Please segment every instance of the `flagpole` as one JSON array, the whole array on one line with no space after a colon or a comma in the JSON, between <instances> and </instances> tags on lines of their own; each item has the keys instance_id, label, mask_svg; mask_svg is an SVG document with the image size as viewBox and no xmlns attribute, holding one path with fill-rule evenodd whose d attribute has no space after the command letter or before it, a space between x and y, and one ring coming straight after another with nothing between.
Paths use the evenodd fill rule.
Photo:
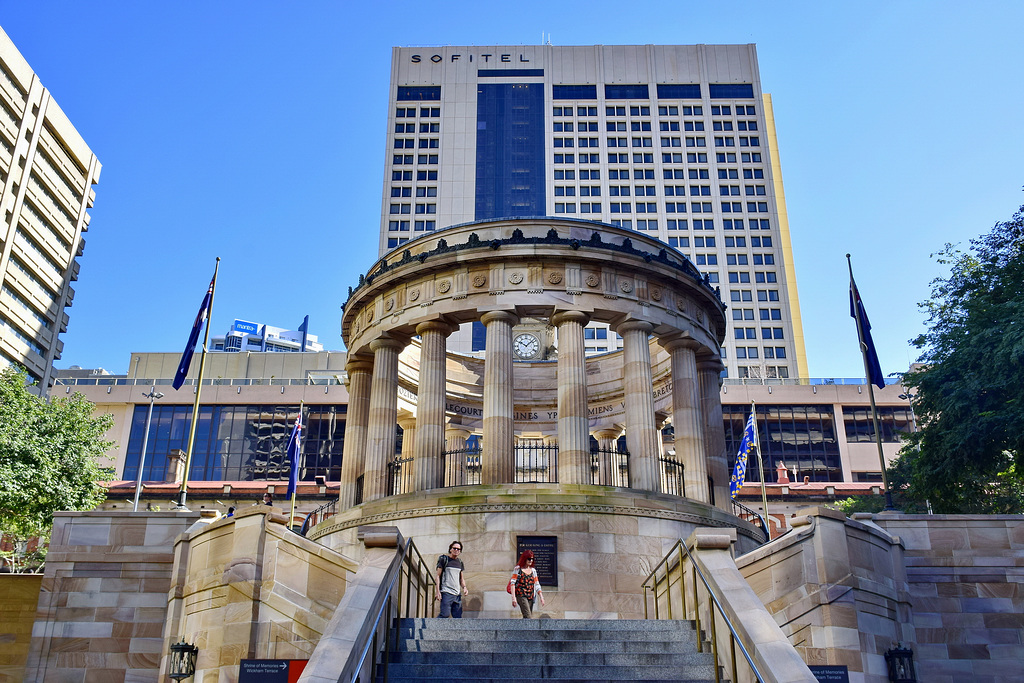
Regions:
<instances>
[{"instance_id":1,"label":"flagpole","mask_svg":"<svg viewBox=\"0 0 1024 683\"><path fill-rule=\"evenodd\" d=\"M768 526L768 511L765 478L766 473L763 467L763 462L760 447L757 427L756 408L755 403L752 399L751 404L751 413L754 417L753 425L754 427L754 443L757 454L760 474L760 484L764 514L764 523ZM767 540L771 540L770 535L770 531L767 527L765 531L768 538Z\"/></svg>"},{"instance_id":2,"label":"flagpole","mask_svg":"<svg viewBox=\"0 0 1024 683\"><path fill-rule=\"evenodd\" d=\"M891 492L888 482L885 459L882 444L880 427L871 379L871 372L868 357L868 351L861 319L859 312L855 317L859 341L865 373L865 381L867 385L874 433L881 469L882 482L885 492L885 504L884 511L897 511L893 503ZM854 276L853 278L851 255L846 253L851 285L851 296L855 286Z\"/></svg>"},{"instance_id":3,"label":"flagpole","mask_svg":"<svg viewBox=\"0 0 1024 683\"><path fill-rule=\"evenodd\" d=\"M298 482L296 477L296 483L292 491L291 502L291 512L289 518L288 528L292 529L295 512ZM297 437L298 443L296 446L296 453L294 457L299 458L301 454L302 431L300 427L300 431ZM299 410L297 420L301 425L304 401L300 400ZM297 472L297 467L295 463L290 463L290 467Z\"/></svg>"},{"instance_id":4,"label":"flagpole","mask_svg":"<svg viewBox=\"0 0 1024 683\"><path fill-rule=\"evenodd\" d=\"M212 280L210 300L206 315L205 331L197 382L191 422L188 439L184 471L179 491L176 510L187 510L186 504L187 491L196 430L198 422L201 390L205 367L205 363L209 341L209 334L212 318L212 314L217 277L219 269L220 257L216 257L215 271Z\"/></svg>"}]
</instances>

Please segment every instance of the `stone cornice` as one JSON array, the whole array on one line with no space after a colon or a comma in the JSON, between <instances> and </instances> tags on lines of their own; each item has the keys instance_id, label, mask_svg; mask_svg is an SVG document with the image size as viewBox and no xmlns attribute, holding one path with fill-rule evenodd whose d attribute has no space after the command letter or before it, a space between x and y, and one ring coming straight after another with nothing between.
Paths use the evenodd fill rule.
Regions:
<instances>
[{"instance_id":1,"label":"stone cornice","mask_svg":"<svg viewBox=\"0 0 1024 683\"><path fill-rule=\"evenodd\" d=\"M315 540L342 531L364 525L378 524L401 519L448 515L529 512L554 512L642 517L690 523L705 526L728 528L736 528L739 533L755 538L753 534L733 522L695 513L633 506L589 504L531 502L527 503L481 503L461 505L428 506L396 510L341 520L336 517L318 526L309 537Z\"/></svg>"}]
</instances>

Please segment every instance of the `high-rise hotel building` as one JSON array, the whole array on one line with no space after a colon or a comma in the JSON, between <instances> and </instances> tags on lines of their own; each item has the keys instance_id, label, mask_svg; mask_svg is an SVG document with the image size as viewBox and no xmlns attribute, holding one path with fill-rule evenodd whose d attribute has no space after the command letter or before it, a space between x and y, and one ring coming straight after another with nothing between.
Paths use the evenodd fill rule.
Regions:
<instances>
[{"instance_id":1,"label":"high-rise hotel building","mask_svg":"<svg viewBox=\"0 0 1024 683\"><path fill-rule=\"evenodd\" d=\"M730 323L723 359L730 377L807 377L807 369L770 95L762 93L755 47L751 45L406 47L393 49L380 250L382 256L407 241L455 224L494 218L548 216L599 221L639 231L683 252L720 289ZM586 334L588 353L618 349L615 333L595 324ZM462 334L448 340L453 351L479 350L479 335Z\"/></svg>"},{"instance_id":2,"label":"high-rise hotel building","mask_svg":"<svg viewBox=\"0 0 1024 683\"><path fill-rule=\"evenodd\" d=\"M63 345L58 336L67 329L68 317L65 309L71 306L75 292L71 285L79 273L78 257L83 253L90 208L95 197L92 186L99 179L101 164L5 33L0 29L0 219L0 368L15 364L23 366L44 389L51 383L53 362L60 357Z\"/></svg>"}]
</instances>

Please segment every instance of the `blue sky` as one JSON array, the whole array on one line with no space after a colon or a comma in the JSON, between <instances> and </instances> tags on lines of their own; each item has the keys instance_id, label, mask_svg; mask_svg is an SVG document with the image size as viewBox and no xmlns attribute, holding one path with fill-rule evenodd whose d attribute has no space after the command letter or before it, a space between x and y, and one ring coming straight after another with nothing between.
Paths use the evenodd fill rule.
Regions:
<instances>
[{"instance_id":1,"label":"blue sky","mask_svg":"<svg viewBox=\"0 0 1024 683\"><path fill-rule=\"evenodd\" d=\"M848 314L846 252L851 253L884 372L902 371L917 354L907 342L925 329L917 304L928 296L930 280L945 272L930 256L948 242L965 244L1024 204L1023 45L1024 2L918 2L696 3L676 2L490 3L193 2L0 1L0 23L104 165L62 358L58 363L126 372L131 352L180 350L213 269L215 256L222 258L212 330L223 334L236 317L294 329L305 315L327 349L341 349L340 308L348 288L376 258L392 45L537 44L550 32L552 44L757 43L763 89L773 96L810 373L814 377L863 377L854 323Z\"/></svg>"}]
</instances>

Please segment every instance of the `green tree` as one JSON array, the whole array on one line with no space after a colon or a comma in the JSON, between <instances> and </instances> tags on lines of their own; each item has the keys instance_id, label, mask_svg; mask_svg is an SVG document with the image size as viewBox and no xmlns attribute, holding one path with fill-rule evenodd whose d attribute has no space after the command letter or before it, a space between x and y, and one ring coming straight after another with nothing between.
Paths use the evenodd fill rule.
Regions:
<instances>
[{"instance_id":1,"label":"green tree","mask_svg":"<svg viewBox=\"0 0 1024 683\"><path fill-rule=\"evenodd\" d=\"M990 233L972 240L968 252L948 244L937 256L938 263L950 266L950 276L933 280L930 299L920 305L928 313L927 332L911 342L923 351L918 361L924 365L904 375L903 382L910 389L920 431L910 436L895 466L905 475L904 496L915 501L929 500L936 513L1021 513L1024 500L1024 341L1024 205L1007 221L996 224Z\"/></svg>"},{"instance_id":2,"label":"green tree","mask_svg":"<svg viewBox=\"0 0 1024 683\"><path fill-rule=\"evenodd\" d=\"M55 511L92 509L105 498L105 490L100 481L111 479L113 472L99 465L98 460L113 443L102 438L113 423L112 415L93 416L94 406L80 394L48 401L31 393L25 371L8 367L0 373L0 532L10 540L24 540L34 537L47 538L52 525L52 516Z\"/></svg>"}]
</instances>

